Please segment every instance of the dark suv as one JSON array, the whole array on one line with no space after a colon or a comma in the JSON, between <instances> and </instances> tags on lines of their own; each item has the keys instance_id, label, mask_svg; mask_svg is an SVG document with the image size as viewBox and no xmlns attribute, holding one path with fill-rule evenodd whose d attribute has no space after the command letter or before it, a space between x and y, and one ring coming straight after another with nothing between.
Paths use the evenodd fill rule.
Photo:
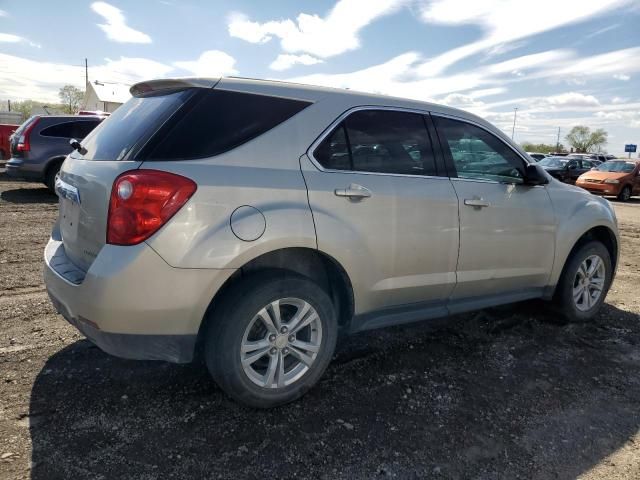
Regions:
<instances>
[{"instance_id":1,"label":"dark suv","mask_svg":"<svg viewBox=\"0 0 640 480\"><path fill-rule=\"evenodd\" d=\"M10 139L11 157L6 166L6 171L9 176L27 180L44 182L50 190L54 190L55 178L63 161L72 149L69 143L70 139L83 140L104 118L99 116L83 116L67 115L45 116L36 115L31 117L19 127Z\"/></svg>"}]
</instances>

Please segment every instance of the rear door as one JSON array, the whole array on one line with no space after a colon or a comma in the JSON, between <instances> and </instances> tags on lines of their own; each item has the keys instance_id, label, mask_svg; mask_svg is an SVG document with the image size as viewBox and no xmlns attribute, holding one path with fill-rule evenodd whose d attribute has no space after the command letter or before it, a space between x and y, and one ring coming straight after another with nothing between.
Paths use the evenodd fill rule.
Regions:
<instances>
[{"instance_id":1,"label":"rear door","mask_svg":"<svg viewBox=\"0 0 640 480\"><path fill-rule=\"evenodd\" d=\"M150 94L140 97L134 97L118 109L87 136L83 142L81 152L72 151L63 164L55 189L60 197L59 226L66 254L75 265L86 271L89 267L106 241L106 226L111 188L116 177L126 171L138 168L142 162L135 160L135 154L155 131L190 98L192 91L183 89Z\"/></svg>"},{"instance_id":2,"label":"rear door","mask_svg":"<svg viewBox=\"0 0 640 480\"><path fill-rule=\"evenodd\" d=\"M423 115L417 113L371 108L348 115L312 146L308 155L301 157L301 166L308 189L309 201L314 217L319 249L335 258L347 269L353 283L357 315L392 306L422 303L444 305L455 284L455 269L458 251L458 211L456 195L448 178L438 175L430 138Z\"/></svg>"},{"instance_id":3,"label":"rear door","mask_svg":"<svg viewBox=\"0 0 640 480\"><path fill-rule=\"evenodd\" d=\"M433 115L438 135L459 201L460 223L460 250L457 269L457 281L452 300L515 294L534 296L536 292L546 286L554 257L555 231L555 219L550 199L544 186L528 186L523 184L524 160L509 146L488 130L460 119L442 117Z\"/></svg>"}]
</instances>

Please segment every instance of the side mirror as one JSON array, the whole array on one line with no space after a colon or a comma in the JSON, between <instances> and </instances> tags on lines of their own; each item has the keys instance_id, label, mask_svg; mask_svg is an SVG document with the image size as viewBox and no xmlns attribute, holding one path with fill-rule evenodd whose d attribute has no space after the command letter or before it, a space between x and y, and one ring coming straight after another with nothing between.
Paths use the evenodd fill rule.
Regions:
<instances>
[{"instance_id":1,"label":"side mirror","mask_svg":"<svg viewBox=\"0 0 640 480\"><path fill-rule=\"evenodd\" d=\"M539 185L544 185L549 183L549 180L543 168L536 164L529 164L526 166L525 173L524 184L532 186Z\"/></svg>"}]
</instances>

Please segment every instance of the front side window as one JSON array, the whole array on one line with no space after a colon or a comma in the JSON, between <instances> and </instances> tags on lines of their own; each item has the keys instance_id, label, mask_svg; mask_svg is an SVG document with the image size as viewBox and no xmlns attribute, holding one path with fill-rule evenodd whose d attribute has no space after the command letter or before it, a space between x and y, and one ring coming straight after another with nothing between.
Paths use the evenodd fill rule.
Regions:
<instances>
[{"instance_id":1,"label":"front side window","mask_svg":"<svg viewBox=\"0 0 640 480\"><path fill-rule=\"evenodd\" d=\"M422 115L415 113L386 110L361 110L351 114L329 135L322 142L314 152L314 156L324 168L368 172L413 175L436 175L435 163L430 139Z\"/></svg>"},{"instance_id":2,"label":"front side window","mask_svg":"<svg viewBox=\"0 0 640 480\"><path fill-rule=\"evenodd\" d=\"M475 180L484 180L508 183L523 183L523 174L524 162L516 153L497 137L483 129L465 122L436 116L434 118L444 152L453 164L459 178Z\"/></svg>"}]
</instances>

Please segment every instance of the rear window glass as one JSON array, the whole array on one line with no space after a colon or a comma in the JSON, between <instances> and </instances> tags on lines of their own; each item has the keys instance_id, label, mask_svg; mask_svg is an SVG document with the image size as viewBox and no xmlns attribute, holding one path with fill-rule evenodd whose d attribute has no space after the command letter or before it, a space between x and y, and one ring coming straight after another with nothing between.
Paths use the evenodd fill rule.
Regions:
<instances>
[{"instance_id":1,"label":"rear window glass","mask_svg":"<svg viewBox=\"0 0 640 480\"><path fill-rule=\"evenodd\" d=\"M89 160L122 160L136 144L141 143L151 134L170 116L183 105L193 95L193 90L183 90L166 93L132 98L120 107L91 132L82 143L84 149L83 158Z\"/></svg>"},{"instance_id":2,"label":"rear window glass","mask_svg":"<svg viewBox=\"0 0 640 480\"><path fill-rule=\"evenodd\" d=\"M66 138L83 139L100 123L99 120L84 120L80 121L73 121L60 123L43 129L40 133L41 136Z\"/></svg>"},{"instance_id":3,"label":"rear window glass","mask_svg":"<svg viewBox=\"0 0 640 480\"><path fill-rule=\"evenodd\" d=\"M155 135L153 140L141 155L144 159L155 160L172 160L209 157L228 151L268 131L291 117L309 105L309 102L285 98L220 90L200 90L188 104Z\"/></svg>"}]
</instances>

